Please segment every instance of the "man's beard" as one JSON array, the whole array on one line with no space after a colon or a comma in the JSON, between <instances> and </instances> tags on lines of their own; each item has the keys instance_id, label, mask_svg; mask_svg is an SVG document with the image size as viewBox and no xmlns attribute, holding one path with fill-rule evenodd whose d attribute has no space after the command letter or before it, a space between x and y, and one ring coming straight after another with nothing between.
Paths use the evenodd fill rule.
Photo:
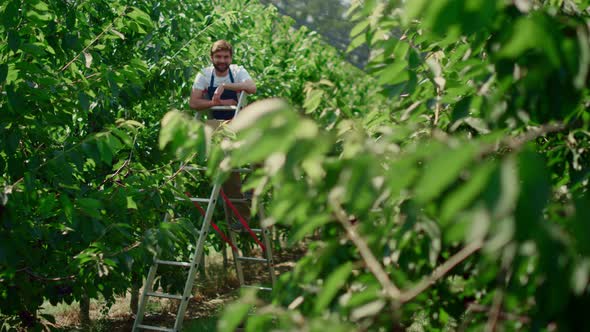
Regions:
<instances>
[{"instance_id":1,"label":"man's beard","mask_svg":"<svg viewBox=\"0 0 590 332\"><path fill-rule=\"evenodd\" d=\"M213 64L216 71L221 72L225 72L229 67L229 65L227 64Z\"/></svg>"}]
</instances>

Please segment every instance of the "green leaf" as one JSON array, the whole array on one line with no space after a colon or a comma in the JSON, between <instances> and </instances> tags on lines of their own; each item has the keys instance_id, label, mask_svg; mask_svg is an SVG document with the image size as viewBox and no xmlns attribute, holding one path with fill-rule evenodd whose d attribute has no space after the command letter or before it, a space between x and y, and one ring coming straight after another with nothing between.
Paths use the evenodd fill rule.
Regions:
<instances>
[{"instance_id":1,"label":"green leaf","mask_svg":"<svg viewBox=\"0 0 590 332\"><path fill-rule=\"evenodd\" d=\"M487 161L483 164L478 166L473 172L472 176L463 184L446 197L442 205L440 217L443 224L447 223L460 211L469 205L483 190L487 184L492 173L496 166L494 162Z\"/></svg>"},{"instance_id":2,"label":"green leaf","mask_svg":"<svg viewBox=\"0 0 590 332\"><path fill-rule=\"evenodd\" d=\"M136 7L132 7L132 11L127 14L130 18L140 23L145 26L150 27L152 27L152 21L149 15L143 11Z\"/></svg>"},{"instance_id":3,"label":"green leaf","mask_svg":"<svg viewBox=\"0 0 590 332\"><path fill-rule=\"evenodd\" d=\"M87 94L82 91L81 90L78 94L78 98L80 106L83 111L88 112L90 107L90 102Z\"/></svg>"},{"instance_id":4,"label":"green leaf","mask_svg":"<svg viewBox=\"0 0 590 332\"><path fill-rule=\"evenodd\" d=\"M49 13L42 13L35 11L27 11L26 14L26 16L30 19L34 21L41 22L46 22L52 20L52 15Z\"/></svg>"},{"instance_id":5,"label":"green leaf","mask_svg":"<svg viewBox=\"0 0 590 332\"><path fill-rule=\"evenodd\" d=\"M331 216L319 214L317 215L308 217L308 220L304 223L293 229L290 236L290 243L294 244L298 243L306 236L312 234L314 230L323 225L324 225L332 220Z\"/></svg>"},{"instance_id":6,"label":"green leaf","mask_svg":"<svg viewBox=\"0 0 590 332\"><path fill-rule=\"evenodd\" d=\"M19 22L22 18L20 14L20 9L22 5L22 2L18 0L12 0L6 4L6 1L3 2L4 11L2 17L3 26L7 28L11 28L17 26Z\"/></svg>"},{"instance_id":7,"label":"green leaf","mask_svg":"<svg viewBox=\"0 0 590 332\"><path fill-rule=\"evenodd\" d=\"M586 258L577 264L574 269L572 276L572 287L575 294L579 296L582 295L588 286L590 281L590 259Z\"/></svg>"},{"instance_id":8,"label":"green leaf","mask_svg":"<svg viewBox=\"0 0 590 332\"><path fill-rule=\"evenodd\" d=\"M460 173L472 160L477 150L475 145L470 143L465 143L459 147L451 149L437 155L431 160L427 162L422 177L418 182L416 186L415 193L416 200L420 202L425 203L435 198L451 184L456 180Z\"/></svg>"},{"instance_id":9,"label":"green leaf","mask_svg":"<svg viewBox=\"0 0 590 332\"><path fill-rule=\"evenodd\" d=\"M105 163L110 165L112 162L113 155L113 151L107 141L103 139L100 139L96 141L97 145L97 146L101 160Z\"/></svg>"},{"instance_id":10,"label":"green leaf","mask_svg":"<svg viewBox=\"0 0 590 332\"><path fill-rule=\"evenodd\" d=\"M112 127L111 132L128 147L132 147L133 143L133 139L124 131L117 128L113 128Z\"/></svg>"},{"instance_id":11,"label":"green leaf","mask_svg":"<svg viewBox=\"0 0 590 332\"><path fill-rule=\"evenodd\" d=\"M583 89L585 85L586 79L590 70L590 43L588 31L585 29L577 29L578 38L578 42L580 50L579 55L575 55L576 58L579 58L579 69L577 74L574 80L574 85L579 89Z\"/></svg>"},{"instance_id":12,"label":"green leaf","mask_svg":"<svg viewBox=\"0 0 590 332\"><path fill-rule=\"evenodd\" d=\"M67 195L60 195L60 201L63 212L63 214L65 218L68 222L72 222L74 206L71 201Z\"/></svg>"},{"instance_id":13,"label":"green leaf","mask_svg":"<svg viewBox=\"0 0 590 332\"><path fill-rule=\"evenodd\" d=\"M307 113L311 113L315 111L319 106L322 101L323 96L324 94L324 90L315 89L308 92L303 106L305 108L306 112Z\"/></svg>"},{"instance_id":14,"label":"green leaf","mask_svg":"<svg viewBox=\"0 0 590 332\"><path fill-rule=\"evenodd\" d=\"M1 64L0 65L0 84L3 84L5 81L7 77L8 73L8 64L4 63L3 63Z\"/></svg>"},{"instance_id":15,"label":"green leaf","mask_svg":"<svg viewBox=\"0 0 590 332\"><path fill-rule=\"evenodd\" d=\"M388 66L385 69L377 73L378 77L378 82L380 85L387 84L393 85L401 83L405 81L409 80L409 70L407 69L408 63L404 60L399 60Z\"/></svg>"},{"instance_id":16,"label":"green leaf","mask_svg":"<svg viewBox=\"0 0 590 332\"><path fill-rule=\"evenodd\" d=\"M183 140L183 134L186 133L186 129L184 125L186 119L184 117L180 112L176 111L173 111L166 113L161 122L162 123L159 138L159 145L160 149L164 149L170 142L175 144Z\"/></svg>"},{"instance_id":17,"label":"green leaf","mask_svg":"<svg viewBox=\"0 0 590 332\"><path fill-rule=\"evenodd\" d=\"M57 204L57 201L54 196L46 196L41 199L40 202L38 211L41 217L48 217L54 213L54 211L53 211Z\"/></svg>"},{"instance_id":18,"label":"green leaf","mask_svg":"<svg viewBox=\"0 0 590 332\"><path fill-rule=\"evenodd\" d=\"M82 212L95 218L101 218L101 214L100 211L102 207L102 204L99 200L91 198L81 198L76 201L76 202L78 206Z\"/></svg>"},{"instance_id":19,"label":"green leaf","mask_svg":"<svg viewBox=\"0 0 590 332\"><path fill-rule=\"evenodd\" d=\"M246 317L252 305L248 302L252 301L255 296L255 290L247 290L240 301L234 302L228 305L223 316L220 320L218 324L218 331L234 331Z\"/></svg>"},{"instance_id":20,"label":"green leaf","mask_svg":"<svg viewBox=\"0 0 590 332\"><path fill-rule=\"evenodd\" d=\"M590 197L587 193L585 197L581 197L577 199L575 207L576 211L573 222L573 230L575 235L577 251L579 251L581 255L585 255L590 257L590 243L587 239L588 234L590 234Z\"/></svg>"},{"instance_id":21,"label":"green leaf","mask_svg":"<svg viewBox=\"0 0 590 332\"><path fill-rule=\"evenodd\" d=\"M365 19L356 24L351 30L350 35L351 38L354 38L362 32L369 26L370 22L368 19Z\"/></svg>"},{"instance_id":22,"label":"green leaf","mask_svg":"<svg viewBox=\"0 0 590 332\"><path fill-rule=\"evenodd\" d=\"M138 208L136 203L131 196L127 196L127 208L129 209L133 209L137 210Z\"/></svg>"},{"instance_id":23,"label":"green leaf","mask_svg":"<svg viewBox=\"0 0 590 332\"><path fill-rule=\"evenodd\" d=\"M16 52L19 48L21 44L20 36L19 36L17 32L13 31L9 31L8 34L8 45L10 49Z\"/></svg>"},{"instance_id":24,"label":"green leaf","mask_svg":"<svg viewBox=\"0 0 590 332\"><path fill-rule=\"evenodd\" d=\"M519 182L517 161L512 155L503 161L501 166L500 183L501 187L499 195L493 208L493 212L494 216L499 217L511 215L513 213L519 193Z\"/></svg>"},{"instance_id":25,"label":"green leaf","mask_svg":"<svg viewBox=\"0 0 590 332\"><path fill-rule=\"evenodd\" d=\"M502 47L498 53L499 57L505 57L515 59L519 58L527 50L535 50L544 53L554 66L558 66L560 62L558 50L553 41L553 36L546 30L549 26L547 21L543 16L535 15L534 16L521 18L515 23L510 40ZM538 38L538 36L544 36L544 38Z\"/></svg>"},{"instance_id":26,"label":"green leaf","mask_svg":"<svg viewBox=\"0 0 590 332\"><path fill-rule=\"evenodd\" d=\"M516 235L519 240L523 240L536 237L542 230L539 225L542 219L543 213L550 197L550 190L549 175L545 166L545 162L535 151L534 146L530 145L518 155L518 174L520 181L519 195L516 207Z\"/></svg>"},{"instance_id":27,"label":"green leaf","mask_svg":"<svg viewBox=\"0 0 590 332\"><path fill-rule=\"evenodd\" d=\"M42 1L39 1L34 4L33 3L33 8L34 8L40 11L48 11L49 9L48 4Z\"/></svg>"},{"instance_id":28,"label":"green leaf","mask_svg":"<svg viewBox=\"0 0 590 332\"><path fill-rule=\"evenodd\" d=\"M360 34L354 38L350 43L346 51L347 53L352 51L354 50L366 42L366 35L364 34Z\"/></svg>"},{"instance_id":29,"label":"green leaf","mask_svg":"<svg viewBox=\"0 0 590 332\"><path fill-rule=\"evenodd\" d=\"M334 297L340 289L346 282L348 278L352 271L352 262L347 262L336 269L325 281L315 303L314 307L315 313L321 313L331 302Z\"/></svg>"},{"instance_id":30,"label":"green leaf","mask_svg":"<svg viewBox=\"0 0 590 332\"><path fill-rule=\"evenodd\" d=\"M416 160L409 158L399 158L401 159L390 165L388 173L389 183L389 187L391 191L392 198L396 199L404 192L406 188L412 184L419 175L419 171L416 166Z\"/></svg>"},{"instance_id":31,"label":"green leaf","mask_svg":"<svg viewBox=\"0 0 590 332\"><path fill-rule=\"evenodd\" d=\"M404 10L404 16L403 16L405 24L408 24L411 20L416 18L417 17L425 11L425 8L429 1L427 0L415 0L411 1L407 1Z\"/></svg>"}]
</instances>

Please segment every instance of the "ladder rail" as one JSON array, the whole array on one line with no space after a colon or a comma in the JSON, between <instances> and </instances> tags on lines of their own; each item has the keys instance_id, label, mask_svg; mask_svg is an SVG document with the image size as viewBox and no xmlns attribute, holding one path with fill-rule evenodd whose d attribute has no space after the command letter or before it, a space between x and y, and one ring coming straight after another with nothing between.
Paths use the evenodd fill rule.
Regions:
<instances>
[{"instance_id":1,"label":"ladder rail","mask_svg":"<svg viewBox=\"0 0 590 332\"><path fill-rule=\"evenodd\" d=\"M161 331L179 332L181 330L185 315L192 292L196 274L203 257L205 240L212 225L212 218L222 187L221 183L215 183L209 199L191 198L192 202L204 202L208 203L199 235L190 263L161 260L156 255L148 273L137 312L132 331L137 332L141 329ZM149 297L159 297L175 299L179 299L180 303L173 328L158 327L142 324ZM189 268L186 282L182 295L167 294L154 292L153 287L159 264ZM231 249L239 281L241 287L254 287L265 290L272 290L272 288L245 285L244 280L242 261L266 262L268 266L272 285L274 288L275 282L274 268L271 243L268 237L269 231L261 225L261 229L256 229L256 233L262 233L266 259L260 258L246 258L242 256L242 251ZM231 215L228 205L224 200L223 205L230 236L232 243L237 243L236 235L231 229L230 221ZM247 93L241 90L235 110L234 117L237 116L246 103ZM200 171L208 169L206 167L190 166L183 169L197 182L199 180L189 171L194 170ZM238 168L231 171L241 173L252 172L251 168ZM228 202L244 202L247 200L231 198ZM265 219L261 208L259 208L259 215L261 222ZM178 200L187 198L174 197ZM164 221L168 219L168 214L166 214ZM198 118L198 111L194 117Z\"/></svg>"},{"instance_id":2,"label":"ladder rail","mask_svg":"<svg viewBox=\"0 0 590 332\"><path fill-rule=\"evenodd\" d=\"M266 258L249 257L243 256L243 252L241 250L237 252L232 250L232 252L239 282L241 287L247 287L244 279L243 270L243 265L242 261L259 262L264 262L267 266L272 287L274 287L276 280L272 251L271 242L269 238L269 229L263 226L262 222L265 218L261 202L258 209L258 214L261 225L260 232L263 238L264 248L263 253ZM233 243L236 243L236 237L235 232L231 231L230 223L231 217L230 209L226 200L223 200L223 204L227 223L230 230L230 238ZM258 288L268 290L268 287L260 287ZM231 202L231 198L227 200Z\"/></svg>"},{"instance_id":3,"label":"ladder rail","mask_svg":"<svg viewBox=\"0 0 590 332\"><path fill-rule=\"evenodd\" d=\"M243 267L238 257L242 255L242 251L238 249L237 252L232 249L232 255L236 271L240 286L242 286L244 283ZM236 237L235 233L231 229L230 221L231 219L231 214L228 206L224 200L223 205L225 215L225 219L228 227L229 232L229 236L232 243L237 244Z\"/></svg>"},{"instance_id":4,"label":"ladder rail","mask_svg":"<svg viewBox=\"0 0 590 332\"><path fill-rule=\"evenodd\" d=\"M220 183L215 183L210 197L210 201L207 207L205 216L201 228L200 234L195 251L191 260L192 265L189 271L182 296L182 299L178 309L177 316L175 321L174 328L176 331L180 331L191 294L198 266L204 251L204 243L206 239L217 200L221 187Z\"/></svg>"},{"instance_id":5,"label":"ladder rail","mask_svg":"<svg viewBox=\"0 0 590 332\"><path fill-rule=\"evenodd\" d=\"M135 321L132 328L132 332L136 332L142 323L144 317L145 311L147 304L147 293L149 293L153 287L154 281L158 267L157 257L154 257L154 261L150 267L146 280L143 291L141 295ZM164 219L165 223L168 219L170 214L166 213Z\"/></svg>"},{"instance_id":6,"label":"ladder rail","mask_svg":"<svg viewBox=\"0 0 590 332\"><path fill-rule=\"evenodd\" d=\"M132 329L133 332L137 332L139 327L142 323L144 317L145 311L147 304L147 294L152 287L153 287L153 283L156 275L157 267L157 263L154 263L150 268L146 282L144 286L144 289L141 296L140 301L136 315L136 319L135 319L133 328Z\"/></svg>"},{"instance_id":7,"label":"ladder rail","mask_svg":"<svg viewBox=\"0 0 590 332\"><path fill-rule=\"evenodd\" d=\"M245 91L241 91L239 96L238 101L235 112L234 117L236 117L241 110L244 105L245 104L247 95Z\"/></svg>"}]
</instances>

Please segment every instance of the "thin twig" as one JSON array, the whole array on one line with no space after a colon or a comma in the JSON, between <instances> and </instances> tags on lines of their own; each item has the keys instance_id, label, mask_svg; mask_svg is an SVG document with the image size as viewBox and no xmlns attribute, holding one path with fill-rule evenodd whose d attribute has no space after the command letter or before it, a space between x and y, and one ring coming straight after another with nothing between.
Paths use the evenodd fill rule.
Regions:
<instances>
[{"instance_id":1,"label":"thin twig","mask_svg":"<svg viewBox=\"0 0 590 332\"><path fill-rule=\"evenodd\" d=\"M436 101L435 110L434 126L436 126L438 123L440 115L441 107L441 96L442 92L440 88L441 87L438 87L436 82L435 81L435 85L437 93Z\"/></svg>"},{"instance_id":2,"label":"thin twig","mask_svg":"<svg viewBox=\"0 0 590 332\"><path fill-rule=\"evenodd\" d=\"M123 164L118 168L116 172L109 177L106 177L99 187L103 186L108 180L111 180L115 178L123 169L129 165L133 156L133 153L136 141L138 135L136 134L134 137L129 156Z\"/></svg>"},{"instance_id":3,"label":"thin twig","mask_svg":"<svg viewBox=\"0 0 590 332\"><path fill-rule=\"evenodd\" d=\"M368 268L377 279L385 291L388 297L394 300L399 299L401 293L398 287L395 286L381 266L377 259L372 253L366 242L357 234L353 226L350 222L346 213L336 199L329 199L337 219L343 226L349 238L357 247Z\"/></svg>"},{"instance_id":4,"label":"thin twig","mask_svg":"<svg viewBox=\"0 0 590 332\"><path fill-rule=\"evenodd\" d=\"M497 325L502 309L502 305L504 298L505 290L509 283L512 275L512 265L515 253L513 250L512 253L508 255L504 255L502 261L502 266L501 271L497 279L499 286L496 290L494 296L491 311L490 309L488 320L485 329L486 332L495 332Z\"/></svg>"},{"instance_id":5,"label":"thin twig","mask_svg":"<svg viewBox=\"0 0 590 332\"><path fill-rule=\"evenodd\" d=\"M482 248L482 241L476 241L468 245L454 255L444 263L436 268L429 277L424 279L415 286L401 295L400 302L405 303L410 301L425 290L431 286L455 267L480 249Z\"/></svg>"},{"instance_id":6,"label":"thin twig","mask_svg":"<svg viewBox=\"0 0 590 332\"><path fill-rule=\"evenodd\" d=\"M499 311L498 318L504 320L517 321L522 323L527 324L531 322L531 318L527 316L519 315L503 311ZM488 313L492 310L490 307L481 305L476 303L470 303L467 308L467 312L484 313Z\"/></svg>"},{"instance_id":7,"label":"thin twig","mask_svg":"<svg viewBox=\"0 0 590 332\"><path fill-rule=\"evenodd\" d=\"M91 74L87 76L86 75L84 79L89 79L93 77L101 74L100 72L96 72L96 73ZM76 84L81 82L83 81L82 79L78 79L78 80L71 82L70 85Z\"/></svg>"},{"instance_id":8,"label":"thin twig","mask_svg":"<svg viewBox=\"0 0 590 332\"><path fill-rule=\"evenodd\" d=\"M125 160L125 162L118 168L116 172L111 175L106 177L103 181L99 187L103 186L106 182L112 179L118 175L125 167L129 165L130 161L130 157L129 159Z\"/></svg>"},{"instance_id":9,"label":"thin twig","mask_svg":"<svg viewBox=\"0 0 590 332\"><path fill-rule=\"evenodd\" d=\"M66 69L84 53L97 41L106 33L111 30L113 26L115 21L120 18L125 14L127 10L127 5L118 16L98 35L80 52L71 60L58 71L62 72Z\"/></svg>"},{"instance_id":10,"label":"thin twig","mask_svg":"<svg viewBox=\"0 0 590 332\"><path fill-rule=\"evenodd\" d=\"M519 149L526 143L533 140L550 133L561 131L568 128L567 124L561 123L552 123L548 124L545 124L539 127L533 128L522 134L517 136L516 138L508 139L504 140L504 143L510 148L515 150Z\"/></svg>"},{"instance_id":11,"label":"thin twig","mask_svg":"<svg viewBox=\"0 0 590 332\"><path fill-rule=\"evenodd\" d=\"M105 257L114 257L123 253L129 252L130 251L140 246L141 245L141 241L137 241L132 244L126 247L125 247L120 251L115 253L111 253L105 254Z\"/></svg>"},{"instance_id":12,"label":"thin twig","mask_svg":"<svg viewBox=\"0 0 590 332\"><path fill-rule=\"evenodd\" d=\"M483 157L496 152L503 148L507 148L513 151L518 151L527 143L540 137L548 134L562 131L568 129L567 125L563 123L549 123L551 124L546 124L539 127L532 128L525 132L515 137L509 136L503 139L497 144L491 144L488 146L483 148L479 151L479 155Z\"/></svg>"},{"instance_id":13,"label":"thin twig","mask_svg":"<svg viewBox=\"0 0 590 332\"><path fill-rule=\"evenodd\" d=\"M75 275L73 275L62 277L52 277L54 278L49 277L45 277L38 274L32 271L30 268L26 267L18 270L15 272L24 272L30 276L38 280L45 281L59 281L70 280L75 278Z\"/></svg>"},{"instance_id":14,"label":"thin twig","mask_svg":"<svg viewBox=\"0 0 590 332\"><path fill-rule=\"evenodd\" d=\"M188 164L182 164L180 168L171 176L158 187L158 190L162 189L166 184L172 180L181 173ZM188 160L193 159L196 154L197 153L193 153L189 158L190 159Z\"/></svg>"},{"instance_id":15,"label":"thin twig","mask_svg":"<svg viewBox=\"0 0 590 332\"><path fill-rule=\"evenodd\" d=\"M504 292L503 289L497 289L494 295L492 307L489 313L488 321L486 327L484 331L489 332L494 332L495 330L500 316L502 304L504 296Z\"/></svg>"}]
</instances>

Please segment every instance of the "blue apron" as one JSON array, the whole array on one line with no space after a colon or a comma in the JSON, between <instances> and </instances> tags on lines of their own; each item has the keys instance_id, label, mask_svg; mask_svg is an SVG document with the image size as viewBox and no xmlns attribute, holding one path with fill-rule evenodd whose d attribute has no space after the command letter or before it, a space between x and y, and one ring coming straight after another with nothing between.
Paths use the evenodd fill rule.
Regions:
<instances>
[{"instance_id":1,"label":"blue apron","mask_svg":"<svg viewBox=\"0 0 590 332\"><path fill-rule=\"evenodd\" d=\"M235 114L235 111L225 111L213 110L212 113L214 119L223 120L228 120L233 118ZM234 99L237 103L238 99L237 91L224 90L220 98L221 99ZM214 69L211 75L210 84L207 90L209 99L213 99L212 98L217 88L214 84ZM228 69L231 83L234 83L234 79L231 70Z\"/></svg>"}]
</instances>

